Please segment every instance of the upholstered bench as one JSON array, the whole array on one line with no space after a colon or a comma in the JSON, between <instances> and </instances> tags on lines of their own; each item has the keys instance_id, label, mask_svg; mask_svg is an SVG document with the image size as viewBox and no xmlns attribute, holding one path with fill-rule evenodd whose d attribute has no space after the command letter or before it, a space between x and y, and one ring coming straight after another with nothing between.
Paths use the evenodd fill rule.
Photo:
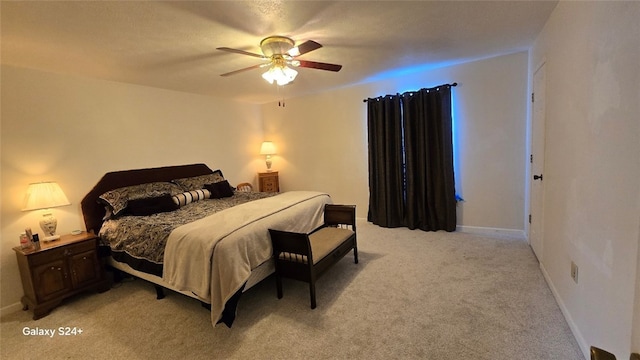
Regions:
<instances>
[{"instance_id":1,"label":"upholstered bench","mask_svg":"<svg viewBox=\"0 0 640 360\"><path fill-rule=\"evenodd\" d=\"M272 243L275 262L275 270L277 289L277 295L279 299L283 296L282 277L308 282L310 287L311 309L316 308L316 299L315 284L318 277L343 257L352 249L354 253L354 263L358 263L355 215L355 205L339 205L327 204L324 209L324 224L309 234L291 232L269 229Z\"/></svg>"}]
</instances>

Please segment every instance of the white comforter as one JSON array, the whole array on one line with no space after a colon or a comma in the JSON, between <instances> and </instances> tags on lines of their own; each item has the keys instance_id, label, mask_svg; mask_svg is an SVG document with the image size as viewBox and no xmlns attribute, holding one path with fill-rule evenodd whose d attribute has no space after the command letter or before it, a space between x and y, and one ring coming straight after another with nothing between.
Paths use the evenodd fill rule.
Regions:
<instances>
[{"instance_id":1,"label":"white comforter","mask_svg":"<svg viewBox=\"0 0 640 360\"><path fill-rule=\"evenodd\" d=\"M252 270L272 257L272 248L268 228L288 231L309 232L322 224L324 204L331 203L330 196L324 193L307 191L293 191L283 193L276 196L254 201L236 206L174 229L168 237L164 257L163 279L179 290L191 292L202 300L211 304L211 319L214 326L219 320L226 302L240 289L250 276Z\"/></svg>"}]
</instances>

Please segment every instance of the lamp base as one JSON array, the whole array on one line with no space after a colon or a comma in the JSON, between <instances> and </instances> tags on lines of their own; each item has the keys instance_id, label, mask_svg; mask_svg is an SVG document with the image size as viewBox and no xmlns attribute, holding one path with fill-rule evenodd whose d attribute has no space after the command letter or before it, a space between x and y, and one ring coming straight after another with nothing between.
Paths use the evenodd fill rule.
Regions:
<instances>
[{"instance_id":1,"label":"lamp base","mask_svg":"<svg viewBox=\"0 0 640 360\"><path fill-rule=\"evenodd\" d=\"M271 168L272 163L271 156L272 155L268 155L267 154L266 159L267 172L271 172L272 171Z\"/></svg>"},{"instance_id":2,"label":"lamp base","mask_svg":"<svg viewBox=\"0 0 640 360\"><path fill-rule=\"evenodd\" d=\"M42 218L40 222L40 226L44 233L50 235L45 237L41 238L42 241L47 242L56 240L60 238L60 236L55 234L57 226L57 219L50 213L45 213Z\"/></svg>"},{"instance_id":3,"label":"lamp base","mask_svg":"<svg viewBox=\"0 0 640 360\"><path fill-rule=\"evenodd\" d=\"M41 241L48 242L54 241L60 239L61 236L59 235L51 235L53 236L44 237Z\"/></svg>"}]
</instances>

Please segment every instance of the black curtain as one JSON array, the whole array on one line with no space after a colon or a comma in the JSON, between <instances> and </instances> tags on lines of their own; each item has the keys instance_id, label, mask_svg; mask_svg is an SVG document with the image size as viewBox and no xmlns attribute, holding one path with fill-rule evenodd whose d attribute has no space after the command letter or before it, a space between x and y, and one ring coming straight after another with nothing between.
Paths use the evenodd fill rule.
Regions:
<instances>
[{"instance_id":1,"label":"black curtain","mask_svg":"<svg viewBox=\"0 0 640 360\"><path fill-rule=\"evenodd\" d=\"M403 135L401 109L401 102L399 96L389 96L375 99L368 99L368 120L369 160L369 179L370 195L368 220L383 227L395 227L404 226L404 207L403 190L404 186L402 141Z\"/></svg>"},{"instance_id":2,"label":"black curtain","mask_svg":"<svg viewBox=\"0 0 640 360\"><path fill-rule=\"evenodd\" d=\"M402 97L404 116L404 132L406 163L406 226L412 229L418 228L430 231L441 230L454 231L456 226L456 202L454 180L452 130L451 103L450 86L443 86L432 89L423 89L414 93L405 93Z\"/></svg>"},{"instance_id":3,"label":"black curtain","mask_svg":"<svg viewBox=\"0 0 640 360\"><path fill-rule=\"evenodd\" d=\"M400 95L368 100L370 201L369 208L369 221L384 227L394 227L403 226L413 229L454 231L456 227L456 201L454 179L451 104L451 85L444 85L434 88L405 93ZM387 127L380 124L393 124L392 130ZM393 111L383 111L389 107L393 107Z\"/></svg>"}]
</instances>

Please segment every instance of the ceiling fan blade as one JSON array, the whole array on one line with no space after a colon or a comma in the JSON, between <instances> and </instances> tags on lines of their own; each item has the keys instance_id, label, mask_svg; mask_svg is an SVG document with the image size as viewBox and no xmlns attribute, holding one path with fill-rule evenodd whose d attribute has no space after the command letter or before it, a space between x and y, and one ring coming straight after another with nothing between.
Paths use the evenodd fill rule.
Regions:
<instances>
[{"instance_id":1,"label":"ceiling fan blade","mask_svg":"<svg viewBox=\"0 0 640 360\"><path fill-rule=\"evenodd\" d=\"M225 47L218 47L217 50L225 51L234 53L246 55L256 57L263 59L267 59L265 56L249 52L242 50Z\"/></svg>"},{"instance_id":2,"label":"ceiling fan blade","mask_svg":"<svg viewBox=\"0 0 640 360\"><path fill-rule=\"evenodd\" d=\"M310 40L308 40L290 51L289 52L291 56L298 56L312 51L318 49L322 47L322 45L314 41ZM297 48L297 51L293 50Z\"/></svg>"},{"instance_id":3,"label":"ceiling fan blade","mask_svg":"<svg viewBox=\"0 0 640 360\"><path fill-rule=\"evenodd\" d=\"M343 65L332 64L328 63L324 63L312 61L300 60L296 60L300 63L299 64L298 66L308 68L309 68L332 71L337 72L341 70L342 66Z\"/></svg>"},{"instance_id":4,"label":"ceiling fan blade","mask_svg":"<svg viewBox=\"0 0 640 360\"><path fill-rule=\"evenodd\" d=\"M268 63L264 64L259 64L245 68L222 74L219 76L226 76L235 75L235 74L250 70L266 66L271 65Z\"/></svg>"}]
</instances>

